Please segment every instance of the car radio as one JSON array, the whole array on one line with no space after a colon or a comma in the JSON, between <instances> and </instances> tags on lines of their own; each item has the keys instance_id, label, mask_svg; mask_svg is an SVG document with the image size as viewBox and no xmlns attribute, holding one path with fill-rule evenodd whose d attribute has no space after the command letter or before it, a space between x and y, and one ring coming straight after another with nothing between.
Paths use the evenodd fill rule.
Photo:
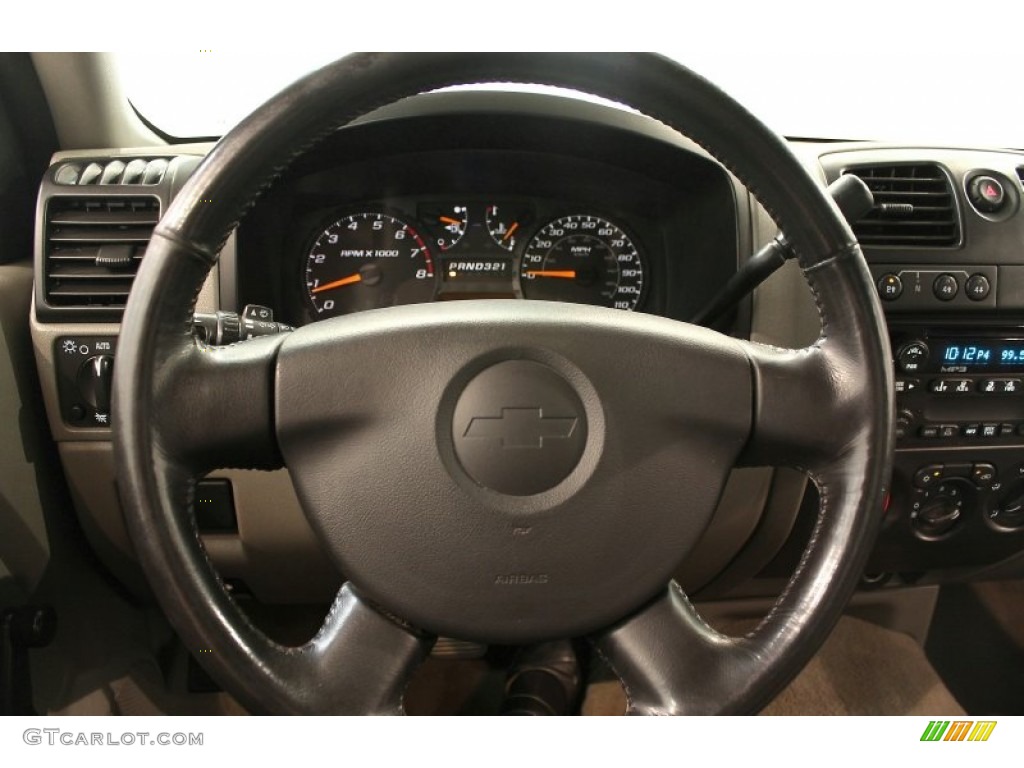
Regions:
<instances>
[{"instance_id":1,"label":"car radio","mask_svg":"<svg viewBox=\"0 0 1024 768\"><path fill-rule=\"evenodd\" d=\"M896 407L897 446L1001 444L1024 442L1024 335L1020 331L1006 332L990 330L969 333L908 328L893 336Z\"/></svg>"}]
</instances>

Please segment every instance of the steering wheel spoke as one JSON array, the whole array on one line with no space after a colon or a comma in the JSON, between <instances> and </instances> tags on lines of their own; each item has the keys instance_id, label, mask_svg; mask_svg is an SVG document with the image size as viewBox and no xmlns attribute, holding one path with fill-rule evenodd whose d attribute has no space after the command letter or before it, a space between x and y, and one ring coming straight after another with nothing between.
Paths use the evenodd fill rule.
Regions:
<instances>
[{"instance_id":1,"label":"steering wheel spoke","mask_svg":"<svg viewBox=\"0 0 1024 768\"><path fill-rule=\"evenodd\" d=\"M282 695L291 698L289 709L296 714L355 714L404 715L403 697L411 675L430 651L434 639L415 631L386 616L361 598L350 583L342 587L319 632L310 642L299 648L280 648L273 658L282 679L288 681ZM303 685L294 685L296 679L302 679Z\"/></svg>"},{"instance_id":2,"label":"steering wheel spoke","mask_svg":"<svg viewBox=\"0 0 1024 768\"><path fill-rule=\"evenodd\" d=\"M170 596L178 615L189 619L178 628L189 647L204 649L197 659L253 713L404 715L403 697L410 677L429 652L435 639L409 628L381 612L360 597L349 583L341 588L318 633L307 643L298 647L280 646L245 619L206 565L198 562L175 562L172 552L166 566L194 573L187 588ZM263 694L252 696L253 675L259 675ZM252 659L260 659L260 669L253 670Z\"/></svg>"},{"instance_id":3,"label":"steering wheel spoke","mask_svg":"<svg viewBox=\"0 0 1024 768\"><path fill-rule=\"evenodd\" d=\"M671 582L663 594L635 615L606 631L591 637L591 643L619 677L627 696L627 715L700 715L731 712L722 708L722 702L733 698L750 680L759 660L752 643L747 638L734 638L720 634L704 621L678 584Z\"/></svg>"},{"instance_id":4,"label":"steering wheel spoke","mask_svg":"<svg viewBox=\"0 0 1024 768\"><path fill-rule=\"evenodd\" d=\"M827 353L817 346L796 350L771 347L747 341L744 346L752 368L754 385L753 420L750 438L741 460L746 465L792 466L808 470L816 470L840 449L845 435L832 406L839 394ZM815 405L830 403L827 415Z\"/></svg>"},{"instance_id":5,"label":"steering wheel spoke","mask_svg":"<svg viewBox=\"0 0 1024 768\"><path fill-rule=\"evenodd\" d=\"M274 430L272 394L277 354L283 340L283 334L258 338L225 347L206 347L187 340L155 384L160 407L155 415L156 426L165 452L198 475L217 468L273 469L282 465Z\"/></svg>"},{"instance_id":6,"label":"steering wheel spoke","mask_svg":"<svg viewBox=\"0 0 1024 768\"><path fill-rule=\"evenodd\" d=\"M884 322L872 293L866 265L856 245L851 245L834 256L803 270L818 301L823 331L817 343L801 350L782 349L751 342L742 342L754 374L754 419L750 442L741 461L749 465L795 466L817 476L841 467L867 475L865 446L871 445L871 454L891 455L892 437L887 433L892 407L884 398L893 390L891 369L883 339L866 336L864 329L882 327ZM886 425L884 429L866 415L883 407L879 417ZM848 285L863 285L866 289L854 292L844 289ZM869 366L864 361L881 359L881 363ZM872 399L869 393L883 393Z\"/></svg>"}]
</instances>

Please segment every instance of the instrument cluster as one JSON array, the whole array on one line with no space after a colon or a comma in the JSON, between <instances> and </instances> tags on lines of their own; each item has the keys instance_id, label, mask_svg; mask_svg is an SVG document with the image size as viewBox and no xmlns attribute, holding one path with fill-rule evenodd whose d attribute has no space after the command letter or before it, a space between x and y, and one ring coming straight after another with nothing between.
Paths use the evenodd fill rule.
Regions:
<instances>
[{"instance_id":1,"label":"instrument cluster","mask_svg":"<svg viewBox=\"0 0 1024 768\"><path fill-rule=\"evenodd\" d=\"M581 207L562 204L547 206L530 199L427 198L373 203L331 211L309 236L302 257L301 291L311 320L376 308L441 300L481 298L521 298L591 304L627 310L642 309L648 287L648 258L639 240L625 222Z\"/></svg>"}]
</instances>

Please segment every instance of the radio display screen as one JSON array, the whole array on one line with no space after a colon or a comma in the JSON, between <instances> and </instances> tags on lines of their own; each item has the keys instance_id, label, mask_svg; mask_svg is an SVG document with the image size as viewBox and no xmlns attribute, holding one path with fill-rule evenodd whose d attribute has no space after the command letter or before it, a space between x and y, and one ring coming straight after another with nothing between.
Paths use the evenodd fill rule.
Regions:
<instances>
[{"instance_id":1,"label":"radio display screen","mask_svg":"<svg viewBox=\"0 0 1024 768\"><path fill-rule=\"evenodd\" d=\"M1009 340L1005 339L991 340L950 340L935 340L932 363L941 371L1016 372L1024 372L1024 340Z\"/></svg>"}]
</instances>

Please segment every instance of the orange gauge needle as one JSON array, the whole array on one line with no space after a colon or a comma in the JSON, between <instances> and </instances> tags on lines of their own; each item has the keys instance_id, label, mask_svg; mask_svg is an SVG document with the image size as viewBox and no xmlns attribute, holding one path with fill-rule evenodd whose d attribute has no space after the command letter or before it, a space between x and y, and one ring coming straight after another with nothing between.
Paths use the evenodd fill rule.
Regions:
<instances>
[{"instance_id":1,"label":"orange gauge needle","mask_svg":"<svg viewBox=\"0 0 1024 768\"><path fill-rule=\"evenodd\" d=\"M527 275L534 277L545 277L569 279L575 279L577 275L576 270L528 270Z\"/></svg>"},{"instance_id":2,"label":"orange gauge needle","mask_svg":"<svg viewBox=\"0 0 1024 768\"><path fill-rule=\"evenodd\" d=\"M362 279L360 273L356 273L351 276L334 281L317 287L312 289L310 293L314 294L352 284L360 282Z\"/></svg>"},{"instance_id":3,"label":"orange gauge needle","mask_svg":"<svg viewBox=\"0 0 1024 768\"><path fill-rule=\"evenodd\" d=\"M501 239L506 242L513 234L517 230L519 226L518 222L513 222L504 235Z\"/></svg>"},{"instance_id":4,"label":"orange gauge needle","mask_svg":"<svg viewBox=\"0 0 1024 768\"><path fill-rule=\"evenodd\" d=\"M463 222L460 220L445 216L439 216L439 221L446 224L455 225L461 225Z\"/></svg>"}]
</instances>

